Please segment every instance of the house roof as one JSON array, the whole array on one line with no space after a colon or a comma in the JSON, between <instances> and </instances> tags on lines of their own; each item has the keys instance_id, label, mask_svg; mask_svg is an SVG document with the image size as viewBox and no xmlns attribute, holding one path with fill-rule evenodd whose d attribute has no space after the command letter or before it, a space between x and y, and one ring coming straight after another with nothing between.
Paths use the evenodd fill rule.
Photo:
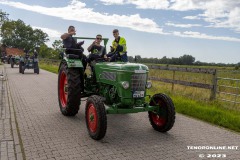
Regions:
<instances>
[{"instance_id":1,"label":"house roof","mask_svg":"<svg viewBox=\"0 0 240 160\"><path fill-rule=\"evenodd\" d=\"M13 48L6 48L6 55L23 55L24 54L24 50L23 49Z\"/></svg>"}]
</instances>

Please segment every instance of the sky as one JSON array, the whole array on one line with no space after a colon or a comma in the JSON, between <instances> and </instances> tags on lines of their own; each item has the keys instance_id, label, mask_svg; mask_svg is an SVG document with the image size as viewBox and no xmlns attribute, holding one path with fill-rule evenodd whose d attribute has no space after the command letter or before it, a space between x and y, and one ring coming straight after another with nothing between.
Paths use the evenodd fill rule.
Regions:
<instances>
[{"instance_id":1,"label":"sky","mask_svg":"<svg viewBox=\"0 0 240 160\"><path fill-rule=\"evenodd\" d=\"M46 42L50 47L54 40L60 40L60 36L67 31L68 25L74 25L77 31L77 36L94 38L97 34L101 34L105 38L109 38L107 48L108 52L111 44L114 39L112 33L113 29L118 29L121 36L127 40L128 56L140 55L141 57L154 58L161 58L165 56L168 58L179 57L186 54L195 57L195 61L221 63L236 63L240 62L240 0L43 0L39 1L25 0L0 0L0 10L9 14L9 19L15 20L22 19L26 24L36 28L41 29L49 35L50 41ZM84 48L87 56L87 48L93 41L85 40Z\"/></svg>"}]
</instances>

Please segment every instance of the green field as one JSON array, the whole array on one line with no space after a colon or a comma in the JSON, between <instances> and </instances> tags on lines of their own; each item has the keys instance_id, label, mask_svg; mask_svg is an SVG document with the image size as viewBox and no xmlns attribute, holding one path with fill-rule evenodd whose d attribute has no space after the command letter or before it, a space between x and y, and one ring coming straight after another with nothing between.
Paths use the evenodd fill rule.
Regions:
<instances>
[{"instance_id":1,"label":"green field","mask_svg":"<svg viewBox=\"0 0 240 160\"><path fill-rule=\"evenodd\" d=\"M175 84L174 87L170 84L157 81L153 81L153 87L147 92L152 95L156 93L165 93L169 95L173 99L175 107L177 112L183 114L220 126L230 129L234 131L240 132L240 106L232 103L224 102L218 99L223 98L227 99L240 101L240 97L224 96L220 94L217 94L217 100L209 101L210 93L211 93L209 89L204 89L186 86L178 85ZM175 79L178 80L193 82L212 84L212 75L209 74L182 72L175 71ZM240 72L233 71L232 68L221 67L217 67L218 71L218 77L224 77L231 78L240 79ZM171 79L173 76L173 71L167 71L161 70L151 69L149 75L163 78L167 78ZM47 70L54 73L57 73L58 67L58 63L52 64L53 63L40 62L40 68ZM236 82L226 81L219 81L220 85L240 86ZM220 88L220 90L225 92L240 93L239 89L232 89ZM209 68L205 66L201 68ZM191 66L183 66L186 67L193 67ZM195 66L195 68L200 68L200 67Z\"/></svg>"},{"instance_id":2,"label":"green field","mask_svg":"<svg viewBox=\"0 0 240 160\"><path fill-rule=\"evenodd\" d=\"M233 67L225 68L227 67L216 67L217 71L217 77L221 77L235 79L239 79L239 81L233 80L224 80L220 79L218 80L218 84L217 91L230 93L232 94L236 94L239 96L236 96L228 94L228 95L217 92L216 97L220 102L221 100L221 104L228 108L230 108L234 110L240 110L240 104L228 103L223 103L225 102L220 99L225 99L233 101L240 102L240 71L233 70L232 71ZM209 101L210 96L211 92L210 89L205 89L199 88L180 85L175 84L173 85L170 83L165 83L157 81L153 81L154 86L159 90L170 93L176 96L183 96L189 99L204 101ZM195 73L187 72L173 71L175 72L167 70L151 69L150 70L149 76L153 76L154 77L172 79L179 80L183 81L200 83L207 84L212 84L213 79L213 75L209 74L201 73ZM183 66L188 68L193 67L193 66ZM201 68L206 68L208 67L204 66L202 67ZM212 66L208 68L214 69ZM226 86L230 86L231 88L227 87L223 87ZM200 67L198 67L194 66L196 68L200 68ZM184 67L182 66L177 66L180 67Z\"/></svg>"}]
</instances>

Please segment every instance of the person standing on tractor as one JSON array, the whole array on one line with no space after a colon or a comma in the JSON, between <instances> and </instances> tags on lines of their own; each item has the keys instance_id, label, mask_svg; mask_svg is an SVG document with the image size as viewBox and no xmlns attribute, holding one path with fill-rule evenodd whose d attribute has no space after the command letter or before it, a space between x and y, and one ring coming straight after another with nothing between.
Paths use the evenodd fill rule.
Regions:
<instances>
[{"instance_id":1,"label":"person standing on tractor","mask_svg":"<svg viewBox=\"0 0 240 160\"><path fill-rule=\"evenodd\" d=\"M90 64L90 62L98 59L107 58L106 53L106 48L100 44L102 40L102 35L98 34L96 37L96 38L92 44L88 47L88 51L92 54L89 55L88 61Z\"/></svg>"},{"instance_id":2,"label":"person standing on tractor","mask_svg":"<svg viewBox=\"0 0 240 160\"><path fill-rule=\"evenodd\" d=\"M75 39L71 36L76 35L76 31L74 26L69 26L68 31L68 33L63 33L65 34L61 35L61 39L63 40L64 48L66 48L66 54L72 54L79 55L79 57L82 61L84 69L85 71L87 63L87 58L83 53L84 49L80 46L84 44L84 41L77 43Z\"/></svg>"},{"instance_id":3,"label":"person standing on tractor","mask_svg":"<svg viewBox=\"0 0 240 160\"><path fill-rule=\"evenodd\" d=\"M38 58L38 54L36 50L37 49L34 49L34 53L33 54L34 58Z\"/></svg>"},{"instance_id":4,"label":"person standing on tractor","mask_svg":"<svg viewBox=\"0 0 240 160\"><path fill-rule=\"evenodd\" d=\"M118 29L114 29L113 31L113 35L115 39L112 43L111 51L112 52L108 53L107 57L110 57L110 62L116 61L119 56L123 62L128 62L127 51L126 41L125 38L119 36L119 33Z\"/></svg>"}]
</instances>

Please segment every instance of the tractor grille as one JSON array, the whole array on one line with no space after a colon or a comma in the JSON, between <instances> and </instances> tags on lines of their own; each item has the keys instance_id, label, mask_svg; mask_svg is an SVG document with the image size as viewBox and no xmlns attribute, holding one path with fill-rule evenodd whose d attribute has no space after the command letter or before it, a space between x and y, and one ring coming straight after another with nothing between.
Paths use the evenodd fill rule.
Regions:
<instances>
[{"instance_id":1,"label":"tractor grille","mask_svg":"<svg viewBox=\"0 0 240 160\"><path fill-rule=\"evenodd\" d=\"M102 78L108 80L112 81L116 81L116 73L112 72L108 72L104 71L103 73L102 71Z\"/></svg>"},{"instance_id":2,"label":"tractor grille","mask_svg":"<svg viewBox=\"0 0 240 160\"><path fill-rule=\"evenodd\" d=\"M132 79L131 87L132 91L145 91L146 84L147 74L133 74L132 77L131 81Z\"/></svg>"}]
</instances>

